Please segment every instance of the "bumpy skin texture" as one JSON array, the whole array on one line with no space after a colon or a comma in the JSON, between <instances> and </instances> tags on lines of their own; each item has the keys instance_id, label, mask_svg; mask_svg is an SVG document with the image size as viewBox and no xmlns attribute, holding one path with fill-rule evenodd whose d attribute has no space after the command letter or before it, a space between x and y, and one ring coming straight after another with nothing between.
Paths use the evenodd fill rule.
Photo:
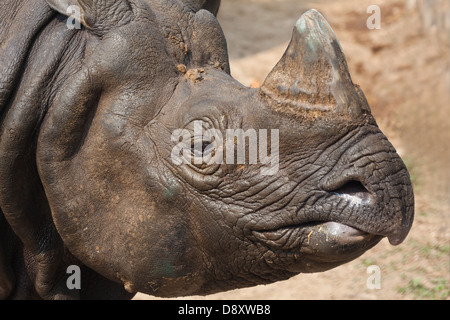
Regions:
<instances>
[{"instance_id":1,"label":"bumpy skin texture","mask_svg":"<svg viewBox=\"0 0 450 320\"><path fill-rule=\"evenodd\" d=\"M0 6L0 122L0 294L0 298L19 299L37 298L54 299L131 298L136 291L164 297L211 293L286 279L301 272L315 272L329 269L353 259L387 236L392 244L399 244L406 237L413 220L413 194L408 172L395 150L378 128L361 90L351 82L344 55L330 27L315 10L305 14L295 27L292 41L285 55L269 76L261 89L249 89L231 78L224 36L215 17L221 1L181 0L131 0L127 1L39 0L29 1L3 0ZM279 129L279 170L274 176L260 175L260 165L175 165L171 159L172 132L180 127L191 130L194 120L224 132L228 128L256 129ZM79 5L82 10L82 30L68 30L65 16L69 5ZM66 285L67 267L74 264L82 268L82 290L69 290Z\"/></svg>"}]
</instances>

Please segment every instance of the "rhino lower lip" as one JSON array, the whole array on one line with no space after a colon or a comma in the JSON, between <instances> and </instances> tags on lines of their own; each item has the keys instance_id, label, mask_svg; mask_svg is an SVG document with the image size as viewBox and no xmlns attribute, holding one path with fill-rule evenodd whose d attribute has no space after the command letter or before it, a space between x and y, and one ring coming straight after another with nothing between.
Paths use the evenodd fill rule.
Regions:
<instances>
[{"instance_id":1,"label":"rhino lower lip","mask_svg":"<svg viewBox=\"0 0 450 320\"><path fill-rule=\"evenodd\" d=\"M301 225L284 227L275 230L267 231L253 231L254 236L260 241L273 248L281 250L298 251L301 253L314 255L316 259L323 259L329 261L337 261L355 258L378 243L384 237L377 235L368 233L352 227L336 222L317 222Z\"/></svg>"},{"instance_id":2,"label":"rhino lower lip","mask_svg":"<svg viewBox=\"0 0 450 320\"><path fill-rule=\"evenodd\" d=\"M379 242L384 237L377 235L368 233L352 227L336 222L328 222L310 226L307 229L309 230L307 244L303 250L304 252L310 251L319 256L324 254L329 258L338 258L364 252Z\"/></svg>"}]
</instances>

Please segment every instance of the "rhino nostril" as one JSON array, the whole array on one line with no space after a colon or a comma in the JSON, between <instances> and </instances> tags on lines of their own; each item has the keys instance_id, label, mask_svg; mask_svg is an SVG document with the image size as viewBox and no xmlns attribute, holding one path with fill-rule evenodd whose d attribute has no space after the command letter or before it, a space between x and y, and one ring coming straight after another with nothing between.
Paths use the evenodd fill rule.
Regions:
<instances>
[{"instance_id":1,"label":"rhino nostril","mask_svg":"<svg viewBox=\"0 0 450 320\"><path fill-rule=\"evenodd\" d=\"M351 180L346 183L342 186L334 190L331 190L330 193L347 198L353 201L361 203L362 202L369 202L371 199L371 194L364 186L360 181Z\"/></svg>"}]
</instances>

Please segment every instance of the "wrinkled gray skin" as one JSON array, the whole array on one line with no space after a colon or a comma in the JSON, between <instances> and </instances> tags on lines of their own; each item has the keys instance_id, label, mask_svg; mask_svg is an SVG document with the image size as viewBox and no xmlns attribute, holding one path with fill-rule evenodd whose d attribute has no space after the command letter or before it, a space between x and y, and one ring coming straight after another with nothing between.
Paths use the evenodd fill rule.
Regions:
<instances>
[{"instance_id":1,"label":"wrinkled gray skin","mask_svg":"<svg viewBox=\"0 0 450 320\"><path fill-rule=\"evenodd\" d=\"M250 89L235 81L230 75L225 38L216 19L219 1L184 0L122 0L118 1L82 0L2 0L0 4L0 209L0 298L19 299L39 298L54 299L131 298L136 291L164 297L211 293L286 279L298 273L323 271L354 259L386 237L395 245L404 241L413 221L413 192L406 168L394 149L378 128L361 90L352 83L341 48L330 27L319 13L310 10L295 26L292 41L285 55L268 77L261 89ZM195 119L222 131L228 128L280 129L279 171L273 176L260 175L261 165L175 165L170 158L172 148L171 133L178 128L191 128ZM66 7L80 4L83 14L81 31L66 28ZM66 268L74 264L81 267L82 290L68 290Z\"/></svg>"}]
</instances>

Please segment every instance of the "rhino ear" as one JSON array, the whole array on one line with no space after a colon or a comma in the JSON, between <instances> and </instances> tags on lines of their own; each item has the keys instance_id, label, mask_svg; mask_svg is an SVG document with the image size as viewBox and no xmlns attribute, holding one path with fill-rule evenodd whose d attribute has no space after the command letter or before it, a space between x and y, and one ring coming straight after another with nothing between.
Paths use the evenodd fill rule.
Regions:
<instances>
[{"instance_id":1,"label":"rhino ear","mask_svg":"<svg viewBox=\"0 0 450 320\"><path fill-rule=\"evenodd\" d=\"M77 1L78 0L46 0L47 4L53 9L57 11L62 14L66 15L71 14L70 6L77 6L79 5Z\"/></svg>"},{"instance_id":2,"label":"rhino ear","mask_svg":"<svg viewBox=\"0 0 450 320\"><path fill-rule=\"evenodd\" d=\"M207 10L214 14L216 17L220 8L221 0L207 0L204 4L202 8Z\"/></svg>"},{"instance_id":3,"label":"rhino ear","mask_svg":"<svg viewBox=\"0 0 450 320\"><path fill-rule=\"evenodd\" d=\"M202 9L208 10L216 16L217 16L221 2L221 0L184 0L184 4L190 8L194 11L197 12Z\"/></svg>"},{"instance_id":4,"label":"rhino ear","mask_svg":"<svg viewBox=\"0 0 450 320\"><path fill-rule=\"evenodd\" d=\"M67 16L71 16L76 19L78 19L79 18L81 23L86 27L88 27L81 14L81 8L79 2L76 0L46 0L47 4L53 9L62 14ZM78 12L80 13L80 16L77 16L77 14L74 14L76 8L79 8Z\"/></svg>"},{"instance_id":5,"label":"rhino ear","mask_svg":"<svg viewBox=\"0 0 450 320\"><path fill-rule=\"evenodd\" d=\"M133 18L133 13L130 5L127 0L110 1L90 0L46 0L47 4L52 8L62 14L79 20L83 26L98 33L102 33L114 26L119 26L127 23Z\"/></svg>"},{"instance_id":6,"label":"rhino ear","mask_svg":"<svg viewBox=\"0 0 450 320\"><path fill-rule=\"evenodd\" d=\"M354 85L350 76L345 56L337 38L330 26L323 16L317 10L310 10L301 17L295 26L291 42L283 57L266 79L261 89L264 94L276 102L292 111L298 112L312 110L355 116L370 111L367 101L359 88Z\"/></svg>"}]
</instances>

